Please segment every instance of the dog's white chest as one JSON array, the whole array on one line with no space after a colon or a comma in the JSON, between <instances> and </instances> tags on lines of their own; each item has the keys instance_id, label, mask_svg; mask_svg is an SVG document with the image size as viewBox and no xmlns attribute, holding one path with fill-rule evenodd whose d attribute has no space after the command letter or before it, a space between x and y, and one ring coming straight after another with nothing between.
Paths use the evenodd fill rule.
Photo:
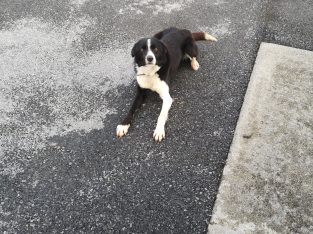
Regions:
<instances>
[{"instance_id":1,"label":"dog's white chest","mask_svg":"<svg viewBox=\"0 0 313 234\"><path fill-rule=\"evenodd\" d=\"M158 66L152 65L154 66L146 66L138 67L137 70L137 77L136 77L138 84L141 88L148 89L152 90L153 91L159 92L160 87L162 84L162 82L159 77L158 73L155 73L161 68Z\"/></svg>"},{"instance_id":2,"label":"dog's white chest","mask_svg":"<svg viewBox=\"0 0 313 234\"><path fill-rule=\"evenodd\" d=\"M148 89L155 91L157 91L157 87L160 86L161 81L157 73L153 75L137 75L137 80L138 84L141 88Z\"/></svg>"}]
</instances>

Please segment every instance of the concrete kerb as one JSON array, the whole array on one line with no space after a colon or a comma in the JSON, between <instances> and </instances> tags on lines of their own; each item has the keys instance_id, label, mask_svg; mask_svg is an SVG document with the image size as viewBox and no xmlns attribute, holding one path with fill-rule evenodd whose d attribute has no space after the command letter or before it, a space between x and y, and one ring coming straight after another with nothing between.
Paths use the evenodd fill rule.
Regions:
<instances>
[{"instance_id":1,"label":"concrete kerb","mask_svg":"<svg viewBox=\"0 0 313 234\"><path fill-rule=\"evenodd\" d=\"M241 111L226 165L224 169L222 180L209 227L209 233L287 233L291 232L308 233L313 231L312 200L309 196L313 191L313 178L309 168L313 166L310 155L313 151L311 140L313 136L312 126L308 123L313 122L312 94L313 74L313 52L307 51L266 43L262 43L258 54ZM302 179L294 177L302 174Z\"/></svg>"}]
</instances>

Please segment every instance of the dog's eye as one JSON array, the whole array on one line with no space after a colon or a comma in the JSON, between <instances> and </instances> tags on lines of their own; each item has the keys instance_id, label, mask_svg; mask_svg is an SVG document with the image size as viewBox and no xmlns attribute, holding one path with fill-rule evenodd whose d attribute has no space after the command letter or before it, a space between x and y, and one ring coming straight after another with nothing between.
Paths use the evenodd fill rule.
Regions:
<instances>
[{"instance_id":1,"label":"dog's eye","mask_svg":"<svg viewBox=\"0 0 313 234\"><path fill-rule=\"evenodd\" d=\"M158 48L154 47L156 48L153 48L154 53L155 52L158 52Z\"/></svg>"}]
</instances>

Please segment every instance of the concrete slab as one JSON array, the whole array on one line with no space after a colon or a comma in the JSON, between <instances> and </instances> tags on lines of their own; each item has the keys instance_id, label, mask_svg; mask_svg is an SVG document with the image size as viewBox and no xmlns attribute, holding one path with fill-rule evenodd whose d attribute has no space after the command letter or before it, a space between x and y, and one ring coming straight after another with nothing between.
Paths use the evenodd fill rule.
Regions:
<instances>
[{"instance_id":1,"label":"concrete slab","mask_svg":"<svg viewBox=\"0 0 313 234\"><path fill-rule=\"evenodd\" d=\"M266 43L262 43L258 54L234 136L215 206L212 218L209 227L209 234L219 233L313 233L313 142L313 52Z\"/></svg>"}]
</instances>

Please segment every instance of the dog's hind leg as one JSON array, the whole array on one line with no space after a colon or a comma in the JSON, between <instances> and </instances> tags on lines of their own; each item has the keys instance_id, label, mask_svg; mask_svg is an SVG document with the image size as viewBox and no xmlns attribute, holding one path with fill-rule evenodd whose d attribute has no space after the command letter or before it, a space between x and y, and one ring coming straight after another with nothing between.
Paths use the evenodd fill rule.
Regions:
<instances>
[{"instance_id":1,"label":"dog's hind leg","mask_svg":"<svg viewBox=\"0 0 313 234\"><path fill-rule=\"evenodd\" d=\"M187 41L187 42L184 48L184 52L186 57L190 59L191 63L191 65L192 69L196 71L197 70L199 69L199 64L197 60L198 52L198 48L195 42L192 38L188 38Z\"/></svg>"}]
</instances>

